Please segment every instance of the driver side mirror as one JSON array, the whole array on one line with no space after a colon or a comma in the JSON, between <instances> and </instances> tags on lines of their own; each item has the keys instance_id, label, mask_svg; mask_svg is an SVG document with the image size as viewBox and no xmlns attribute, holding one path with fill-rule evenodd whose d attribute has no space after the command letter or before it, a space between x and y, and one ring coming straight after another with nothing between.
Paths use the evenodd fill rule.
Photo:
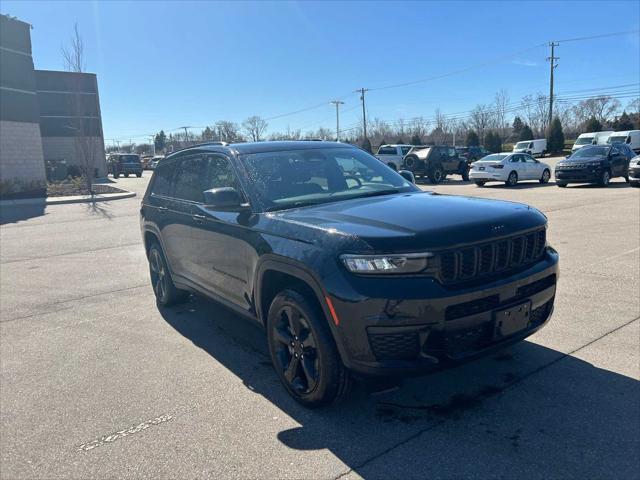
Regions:
<instances>
[{"instance_id":1,"label":"driver side mirror","mask_svg":"<svg viewBox=\"0 0 640 480\"><path fill-rule=\"evenodd\" d=\"M205 207L210 209L227 210L238 210L244 208L246 205L242 203L242 198L236 189L231 187L221 187L207 190L203 192Z\"/></svg>"},{"instance_id":2,"label":"driver side mirror","mask_svg":"<svg viewBox=\"0 0 640 480\"><path fill-rule=\"evenodd\" d=\"M415 177L413 173L411 171L407 170L399 170L398 173L404 178L408 181L415 184Z\"/></svg>"}]
</instances>

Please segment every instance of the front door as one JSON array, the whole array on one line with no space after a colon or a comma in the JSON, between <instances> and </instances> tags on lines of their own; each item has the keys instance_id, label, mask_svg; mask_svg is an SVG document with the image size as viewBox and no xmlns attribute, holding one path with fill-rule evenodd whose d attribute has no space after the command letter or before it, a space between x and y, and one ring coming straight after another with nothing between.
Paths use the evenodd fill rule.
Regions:
<instances>
[{"instance_id":1,"label":"front door","mask_svg":"<svg viewBox=\"0 0 640 480\"><path fill-rule=\"evenodd\" d=\"M250 227L253 215L249 210L237 211L223 211L200 204L198 210L193 232L193 252L198 261L194 264L196 282L210 292L225 297L247 311L251 308L251 287L249 283L252 265L256 265L257 259L256 247L259 235L254 234ZM228 158L220 154L207 154L205 157L204 190L225 187L231 187L241 192L241 188L234 169Z\"/></svg>"}]
</instances>

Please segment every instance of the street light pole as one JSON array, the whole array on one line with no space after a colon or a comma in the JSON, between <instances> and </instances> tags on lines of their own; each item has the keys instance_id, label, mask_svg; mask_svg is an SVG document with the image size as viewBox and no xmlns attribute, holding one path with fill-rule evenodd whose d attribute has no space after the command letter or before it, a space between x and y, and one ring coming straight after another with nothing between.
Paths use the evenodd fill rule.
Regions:
<instances>
[{"instance_id":1,"label":"street light pole","mask_svg":"<svg viewBox=\"0 0 640 480\"><path fill-rule=\"evenodd\" d=\"M335 100L330 102L330 103L335 105L336 109L336 140L338 143L340 139L339 134L339 106L343 104L344 104L344 102L339 100Z\"/></svg>"}]
</instances>

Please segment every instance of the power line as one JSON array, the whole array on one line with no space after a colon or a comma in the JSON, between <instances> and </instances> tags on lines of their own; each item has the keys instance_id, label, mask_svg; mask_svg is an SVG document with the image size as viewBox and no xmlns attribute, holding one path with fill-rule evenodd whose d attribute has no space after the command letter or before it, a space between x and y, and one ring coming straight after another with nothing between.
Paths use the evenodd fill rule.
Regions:
<instances>
[{"instance_id":1,"label":"power line","mask_svg":"<svg viewBox=\"0 0 640 480\"><path fill-rule=\"evenodd\" d=\"M636 33L640 33L640 30L633 30L629 31L625 31L608 33L588 36L571 38L568 39L556 40L556 42L565 43L577 41L581 41L608 37L619 36Z\"/></svg>"}]
</instances>

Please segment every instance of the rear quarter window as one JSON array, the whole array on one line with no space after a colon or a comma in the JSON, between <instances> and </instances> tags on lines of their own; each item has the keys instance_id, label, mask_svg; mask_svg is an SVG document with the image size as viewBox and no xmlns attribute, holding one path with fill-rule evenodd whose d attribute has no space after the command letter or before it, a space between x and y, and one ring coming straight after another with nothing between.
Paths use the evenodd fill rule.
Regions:
<instances>
[{"instance_id":1,"label":"rear quarter window","mask_svg":"<svg viewBox=\"0 0 640 480\"><path fill-rule=\"evenodd\" d=\"M395 147L382 147L378 150L378 154L381 155L396 155L397 153L397 151Z\"/></svg>"}]
</instances>

